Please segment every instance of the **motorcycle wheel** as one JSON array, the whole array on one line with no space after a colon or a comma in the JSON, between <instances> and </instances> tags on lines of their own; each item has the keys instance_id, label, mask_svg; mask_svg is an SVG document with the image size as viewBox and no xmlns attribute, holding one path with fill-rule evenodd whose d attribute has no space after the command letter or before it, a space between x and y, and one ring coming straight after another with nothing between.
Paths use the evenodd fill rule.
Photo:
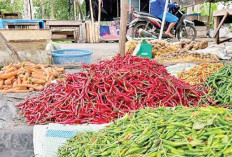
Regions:
<instances>
[{"instance_id":1,"label":"motorcycle wheel","mask_svg":"<svg viewBox=\"0 0 232 157\"><path fill-rule=\"evenodd\" d=\"M197 31L195 27L196 26L191 25L187 25L187 26L180 28L181 29L177 32L177 36L178 40L184 39L188 39L194 41L195 41L195 40L197 36Z\"/></svg>"},{"instance_id":2,"label":"motorcycle wheel","mask_svg":"<svg viewBox=\"0 0 232 157\"><path fill-rule=\"evenodd\" d=\"M135 25L132 29L132 35L131 33L132 38L140 38L139 33L139 29L144 29L146 31L151 29L151 26L148 25L148 27L146 30L147 25L148 24L144 22L140 22L136 24Z\"/></svg>"}]
</instances>

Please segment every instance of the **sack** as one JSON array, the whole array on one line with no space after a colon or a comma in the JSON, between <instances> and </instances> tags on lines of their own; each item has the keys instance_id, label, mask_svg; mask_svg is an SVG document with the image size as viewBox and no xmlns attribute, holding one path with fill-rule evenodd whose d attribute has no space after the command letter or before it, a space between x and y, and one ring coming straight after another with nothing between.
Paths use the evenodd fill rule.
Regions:
<instances>
[{"instance_id":1,"label":"sack","mask_svg":"<svg viewBox=\"0 0 232 157\"><path fill-rule=\"evenodd\" d=\"M89 125L85 124L81 125L68 125L54 124L50 124L48 125L38 125L34 126L33 142L34 146L34 152L36 157L56 157L57 155L58 149L62 146L71 138L75 137L78 133L93 132L97 132L103 129L110 124L94 125L93 124Z\"/></svg>"},{"instance_id":2,"label":"sack","mask_svg":"<svg viewBox=\"0 0 232 157\"><path fill-rule=\"evenodd\" d=\"M226 60L231 58L232 57L228 57L225 50L225 45L213 45L205 49L197 50L189 53L200 53L205 55L210 54L217 57L218 58Z\"/></svg>"}]
</instances>

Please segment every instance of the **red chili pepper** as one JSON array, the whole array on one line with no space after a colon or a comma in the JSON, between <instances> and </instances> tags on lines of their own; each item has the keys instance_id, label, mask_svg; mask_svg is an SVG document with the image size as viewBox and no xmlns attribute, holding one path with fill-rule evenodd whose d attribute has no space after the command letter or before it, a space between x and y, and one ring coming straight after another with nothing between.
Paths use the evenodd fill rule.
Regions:
<instances>
[{"instance_id":1,"label":"red chili pepper","mask_svg":"<svg viewBox=\"0 0 232 157\"><path fill-rule=\"evenodd\" d=\"M51 122L56 122L64 124L74 124L89 123L100 124L109 122L134 110L146 107L157 107L161 106L170 107L174 107L178 105L193 106L206 105L202 103L212 104L214 102L208 98L210 97L202 98L208 90L203 87L192 86L172 76L170 76L164 66L157 64L156 61L128 55L124 57L118 56L111 60L107 61L102 61L97 64L87 65L83 65L83 72L72 74L66 74L67 77L65 81L50 85L41 93L37 97L31 98L27 98L25 102L18 105L22 113L30 124L43 124Z\"/></svg>"}]
</instances>

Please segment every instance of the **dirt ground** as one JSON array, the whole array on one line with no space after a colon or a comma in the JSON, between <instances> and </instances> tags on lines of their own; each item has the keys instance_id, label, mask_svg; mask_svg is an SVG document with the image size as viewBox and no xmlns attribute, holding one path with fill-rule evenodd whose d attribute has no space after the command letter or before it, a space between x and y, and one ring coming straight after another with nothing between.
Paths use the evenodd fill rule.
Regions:
<instances>
[{"instance_id":1,"label":"dirt ground","mask_svg":"<svg viewBox=\"0 0 232 157\"><path fill-rule=\"evenodd\" d=\"M96 63L102 60L110 59L115 56L117 55L119 47L119 43L100 43L96 44L80 43L74 43L70 44L59 44L62 49L85 49L93 51L93 54L91 59L91 63Z\"/></svg>"}]
</instances>

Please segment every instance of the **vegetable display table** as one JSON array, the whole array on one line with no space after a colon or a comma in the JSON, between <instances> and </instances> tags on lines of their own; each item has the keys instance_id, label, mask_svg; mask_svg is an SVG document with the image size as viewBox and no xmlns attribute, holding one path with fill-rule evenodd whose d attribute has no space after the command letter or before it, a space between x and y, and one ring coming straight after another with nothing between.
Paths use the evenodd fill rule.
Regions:
<instances>
[{"instance_id":1,"label":"vegetable display table","mask_svg":"<svg viewBox=\"0 0 232 157\"><path fill-rule=\"evenodd\" d=\"M4 19L0 20L0 28L3 29L19 29L17 28L26 29L43 29L45 28L45 24L43 20L35 20L15 19L7 20Z\"/></svg>"},{"instance_id":2,"label":"vegetable display table","mask_svg":"<svg viewBox=\"0 0 232 157\"><path fill-rule=\"evenodd\" d=\"M220 42L219 35L220 29L223 24L226 23L232 23L232 9L222 9L224 10L220 10L214 11L213 15L214 17L214 23L215 37L214 35L215 39L215 42L218 44L228 41L230 41L232 38L228 38L221 41Z\"/></svg>"},{"instance_id":3,"label":"vegetable display table","mask_svg":"<svg viewBox=\"0 0 232 157\"><path fill-rule=\"evenodd\" d=\"M47 20L46 23L46 27L51 30L51 36L53 41L57 40L60 41L67 41L78 42L80 39L81 35L82 23L81 21L67 20Z\"/></svg>"}]
</instances>

